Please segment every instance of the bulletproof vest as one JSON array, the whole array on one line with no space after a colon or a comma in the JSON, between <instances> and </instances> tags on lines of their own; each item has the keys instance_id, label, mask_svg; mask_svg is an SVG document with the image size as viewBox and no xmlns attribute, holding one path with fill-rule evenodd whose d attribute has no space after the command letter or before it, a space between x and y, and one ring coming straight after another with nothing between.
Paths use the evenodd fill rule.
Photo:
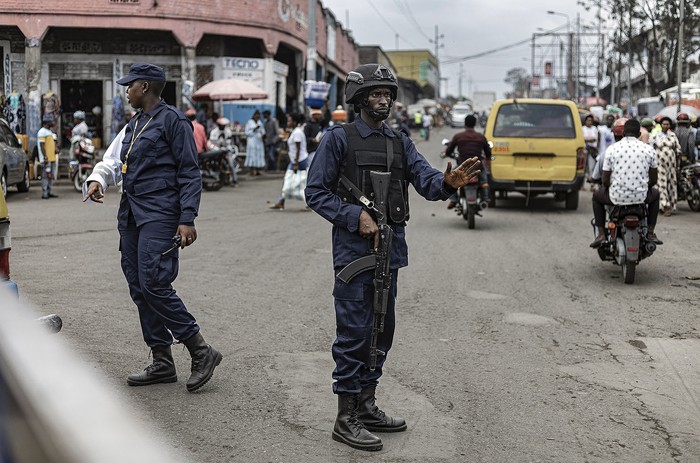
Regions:
<instances>
[{"instance_id":1,"label":"bulletproof vest","mask_svg":"<svg viewBox=\"0 0 700 463\"><path fill-rule=\"evenodd\" d=\"M404 226L409 218L408 189L408 177L406 173L407 168L403 143L399 133L395 138L371 135L367 138L362 138L354 124L343 124L348 143L346 158L346 163L342 169L341 173L363 192L366 197L373 200L374 194L370 177L370 171L387 171L387 140L389 140L389 145L393 150L393 156L391 168L391 178L388 202L388 223ZM338 182L335 193L345 202L356 204L361 204L342 184Z\"/></svg>"}]
</instances>

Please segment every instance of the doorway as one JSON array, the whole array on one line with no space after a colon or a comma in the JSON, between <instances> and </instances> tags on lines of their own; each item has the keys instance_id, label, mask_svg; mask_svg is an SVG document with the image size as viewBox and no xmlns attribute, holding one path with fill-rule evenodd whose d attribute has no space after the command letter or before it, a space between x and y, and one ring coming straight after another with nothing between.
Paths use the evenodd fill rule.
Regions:
<instances>
[{"instance_id":1,"label":"doorway","mask_svg":"<svg viewBox=\"0 0 700 463\"><path fill-rule=\"evenodd\" d=\"M61 118L62 138L62 147L70 147L71 131L74 125L73 120L73 113L79 110L84 111L86 115L85 121L93 138L99 138L101 141L103 133L101 112L103 99L103 80L61 80L60 85L60 96L62 112ZM93 108L100 107L100 114L93 114Z\"/></svg>"}]
</instances>

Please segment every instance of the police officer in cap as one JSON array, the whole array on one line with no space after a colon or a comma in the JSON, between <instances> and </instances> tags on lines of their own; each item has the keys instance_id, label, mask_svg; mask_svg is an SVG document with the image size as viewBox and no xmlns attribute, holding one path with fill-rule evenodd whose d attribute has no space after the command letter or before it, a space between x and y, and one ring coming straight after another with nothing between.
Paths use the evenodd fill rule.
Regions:
<instances>
[{"instance_id":1,"label":"police officer in cap","mask_svg":"<svg viewBox=\"0 0 700 463\"><path fill-rule=\"evenodd\" d=\"M338 395L338 412L332 436L335 440L361 450L381 450L383 441L372 432L396 432L405 430L408 426L403 418L387 416L375 403L375 391L382 373L382 367L392 344L395 318L394 313L398 269L407 265L407 246L405 238L405 227L409 217L408 184L412 184L419 194L429 200L445 200L480 172L478 158L467 159L455 169L449 164L444 174L433 168L417 150L413 142L403 133L392 131L384 121L389 117L398 89L396 78L389 69L379 64L364 64L348 74L345 89L346 103L351 103L359 116L353 123L332 127L322 139L308 174L306 193L307 204L320 215L332 223L333 262L336 273L347 264L363 256L378 245L378 227L374 217L339 180L342 174L367 195L371 195L371 183L366 181L371 170L391 171L391 185L388 202L388 222L394 233L390 263L392 278L384 330L378 337L377 348L382 353L373 372L368 365L370 337L373 323L373 271L363 272L346 284L336 277L333 293L335 302L337 333L332 349L335 362L333 392Z\"/></svg>"},{"instance_id":2,"label":"police officer in cap","mask_svg":"<svg viewBox=\"0 0 700 463\"><path fill-rule=\"evenodd\" d=\"M186 384L187 390L191 392L200 388L212 377L215 367L222 361L222 355L204 341L196 321L171 286L177 275L179 250L193 244L197 237L194 221L197 216L202 187L192 126L183 113L162 101L161 94L166 82L163 68L150 64L133 64L128 75L118 80L118 84L125 86L129 104L138 111L115 140L122 140L119 148L113 143L86 183L83 199L101 203L107 186L123 182L118 218L122 270L127 280L132 299L137 306L144 340L151 349L154 361L141 372L127 376L127 382L131 387L178 381L171 351L173 338L187 347L192 358L191 375Z\"/></svg>"}]
</instances>

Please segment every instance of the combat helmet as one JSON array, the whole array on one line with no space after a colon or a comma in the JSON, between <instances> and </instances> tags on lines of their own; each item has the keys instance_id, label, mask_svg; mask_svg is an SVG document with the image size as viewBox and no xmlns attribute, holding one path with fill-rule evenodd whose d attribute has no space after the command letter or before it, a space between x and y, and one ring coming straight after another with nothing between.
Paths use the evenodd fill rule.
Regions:
<instances>
[{"instance_id":1,"label":"combat helmet","mask_svg":"<svg viewBox=\"0 0 700 463\"><path fill-rule=\"evenodd\" d=\"M354 104L359 103L358 97L366 91L372 88L379 87L386 87L390 89L393 101L397 100L398 87L396 78L390 69L380 64L373 63L361 65L356 68L347 75L345 90L345 102L349 104Z\"/></svg>"}]
</instances>

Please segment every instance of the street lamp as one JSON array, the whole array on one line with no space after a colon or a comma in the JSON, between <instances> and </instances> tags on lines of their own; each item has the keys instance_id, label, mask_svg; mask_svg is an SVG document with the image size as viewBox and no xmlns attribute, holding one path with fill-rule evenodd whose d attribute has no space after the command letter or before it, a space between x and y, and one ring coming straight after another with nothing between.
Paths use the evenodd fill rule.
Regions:
<instances>
[{"instance_id":1,"label":"street lamp","mask_svg":"<svg viewBox=\"0 0 700 463\"><path fill-rule=\"evenodd\" d=\"M566 17L567 21L567 32L570 32L570 18L567 14L554 11L548 9L547 14L561 16Z\"/></svg>"}]
</instances>

